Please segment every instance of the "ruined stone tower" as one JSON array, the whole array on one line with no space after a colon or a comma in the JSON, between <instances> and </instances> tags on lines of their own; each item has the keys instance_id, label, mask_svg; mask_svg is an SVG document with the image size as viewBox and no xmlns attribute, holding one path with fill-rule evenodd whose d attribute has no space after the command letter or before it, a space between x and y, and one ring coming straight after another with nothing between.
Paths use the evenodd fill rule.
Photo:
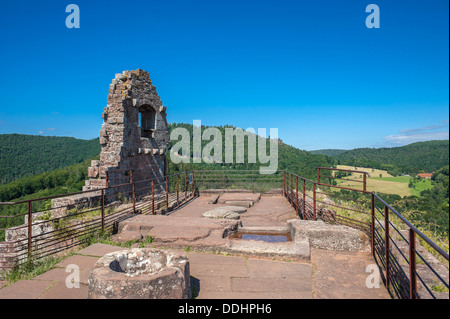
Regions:
<instances>
[{"instance_id":1,"label":"ruined stone tower","mask_svg":"<svg viewBox=\"0 0 450 319\"><path fill-rule=\"evenodd\" d=\"M130 182L129 170L133 170L133 181L137 182L163 176L165 172L165 149L169 142L169 135L166 117L166 107L162 103L158 94L149 77L149 73L140 69L133 71L125 71L121 74L117 74L110 85L107 105L102 115L103 123L100 135L101 152L99 160L92 161L88 171L89 179L85 181L84 191L106 187L106 178L108 175L108 185L112 186Z\"/></svg>"}]
</instances>

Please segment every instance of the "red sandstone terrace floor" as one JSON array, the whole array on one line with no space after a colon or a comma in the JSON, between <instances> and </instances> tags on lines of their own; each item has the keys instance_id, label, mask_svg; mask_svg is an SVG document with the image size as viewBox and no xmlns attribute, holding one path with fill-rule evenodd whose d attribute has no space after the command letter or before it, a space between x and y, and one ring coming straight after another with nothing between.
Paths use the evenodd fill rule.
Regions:
<instances>
[{"instance_id":1,"label":"red sandstone terrace floor","mask_svg":"<svg viewBox=\"0 0 450 319\"><path fill-rule=\"evenodd\" d=\"M337 298L360 299L365 298L373 299L390 298L383 285L371 289L366 287L366 267L375 263L370 253L336 252L325 250L311 249L311 261L279 260L267 257L234 256L223 254L189 251L188 255L190 266L190 272L194 295L199 299L316 299ZM100 244L95 244L77 252L72 256L57 264L55 268L30 280L22 280L0 289L0 299L84 299L88 297L88 288L87 283L89 271L100 257L107 253L123 249L122 247ZM293 211L282 197L262 197L260 201L240 217L244 226L286 226L286 220L293 218ZM170 217L185 217L200 218L202 212L211 207L208 203L208 197L199 197L184 207L172 213ZM70 273L66 272L66 267L73 264L80 268L80 288L67 288L66 281Z\"/></svg>"},{"instance_id":2,"label":"red sandstone terrace floor","mask_svg":"<svg viewBox=\"0 0 450 319\"><path fill-rule=\"evenodd\" d=\"M240 256L225 256L216 254L189 252L189 257L192 280L198 299L279 299L346 298L358 299L363 298L377 299L389 297L384 287L376 289L368 289L365 285L365 280L368 275L365 271L367 264L372 262L369 255L354 253L340 253L318 250L313 250L311 263L290 262L259 258L248 258ZM0 299L83 299L88 297L88 288L87 283L89 270L101 256L107 253L124 249L120 247L101 244L95 244L62 261L53 269L30 280L19 281L0 290ZM65 268L73 263L80 268L80 288L67 288L65 283L68 275Z\"/></svg>"}]
</instances>

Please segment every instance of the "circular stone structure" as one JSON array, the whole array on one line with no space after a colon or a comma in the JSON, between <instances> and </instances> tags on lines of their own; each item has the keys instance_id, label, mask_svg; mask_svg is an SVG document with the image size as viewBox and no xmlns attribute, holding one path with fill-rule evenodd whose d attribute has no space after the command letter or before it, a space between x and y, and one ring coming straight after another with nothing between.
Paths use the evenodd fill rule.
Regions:
<instances>
[{"instance_id":1,"label":"circular stone structure","mask_svg":"<svg viewBox=\"0 0 450 319\"><path fill-rule=\"evenodd\" d=\"M190 280L189 261L186 254L180 252L168 250L161 250L149 248L135 248L115 252L104 255L101 259L99 259L89 274L88 287L88 299L187 299L191 297Z\"/></svg>"}]
</instances>

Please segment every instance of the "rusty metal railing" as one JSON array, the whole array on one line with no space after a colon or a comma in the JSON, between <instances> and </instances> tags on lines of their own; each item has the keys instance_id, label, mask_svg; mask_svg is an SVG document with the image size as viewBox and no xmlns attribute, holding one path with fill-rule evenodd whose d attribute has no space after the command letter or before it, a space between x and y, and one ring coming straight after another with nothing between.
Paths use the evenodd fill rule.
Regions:
<instances>
[{"instance_id":1,"label":"rusty metal railing","mask_svg":"<svg viewBox=\"0 0 450 319\"><path fill-rule=\"evenodd\" d=\"M285 183L284 192L285 196L291 205L297 212L299 218L306 220L315 220L319 219L328 222L338 223L357 228L369 233L371 225L370 220L370 212L367 206L368 201L360 198L357 200L334 193L330 192L330 189L346 190L364 194L364 191L356 189L348 188L332 185L328 183L322 183L324 177L321 178L321 182L311 180L287 171L284 171L284 179ZM343 201L354 204L345 206L341 202ZM329 199L334 198L334 200Z\"/></svg>"},{"instance_id":2,"label":"rusty metal railing","mask_svg":"<svg viewBox=\"0 0 450 319\"><path fill-rule=\"evenodd\" d=\"M418 250L418 242L422 240L422 245L426 246L448 264L449 254L432 241L375 193L371 193L373 204L373 223L372 232L374 256L380 263L384 271L384 280L387 288L393 291L396 297L413 299L430 298L436 299L441 295L440 291L449 290L448 273L448 269L443 269L439 272L430 262L435 259L424 249ZM382 210L377 206L383 206ZM438 263L433 263L439 267Z\"/></svg>"},{"instance_id":3,"label":"rusty metal railing","mask_svg":"<svg viewBox=\"0 0 450 319\"><path fill-rule=\"evenodd\" d=\"M449 281L448 270L449 255L374 192L367 191L367 172L319 167L318 172L318 181L313 181L287 171L283 171L283 194L301 219L322 221L342 224L361 229L370 236L372 253L374 258L382 271L382 278L386 287L393 297L403 299L448 298ZM364 173L362 182L362 189L334 185L330 182L324 182L324 178L333 179L331 175L321 175L322 170L346 171L352 173ZM319 199L320 195L336 198L338 200L344 200L347 206L333 202L325 202ZM359 194L355 197L345 197L340 193L332 193L333 189ZM342 216L343 212L350 213L356 217ZM419 251L418 241L421 241L421 250ZM350 208L347 203L355 203ZM344 181L349 179L339 178ZM428 246L427 250L422 246Z\"/></svg>"},{"instance_id":4,"label":"rusty metal railing","mask_svg":"<svg viewBox=\"0 0 450 319\"><path fill-rule=\"evenodd\" d=\"M367 177L371 177L369 173L364 171L344 169L333 168L321 167L317 167L316 170L317 170L318 178L318 184L331 187L338 188L346 190L355 191L361 191L358 189L334 185L330 185L325 183L322 183L324 177L330 180L332 180L337 179L345 181L349 181L359 183L363 184L362 185L362 191L365 192L367 191ZM363 178L363 180L347 179L348 178L339 177L328 175L322 175L322 170L333 171L337 171L349 173L357 173L362 174Z\"/></svg>"},{"instance_id":5,"label":"rusty metal railing","mask_svg":"<svg viewBox=\"0 0 450 319\"><path fill-rule=\"evenodd\" d=\"M315 181L287 171L279 171L271 175L261 175L257 170L199 170L174 174L146 180L136 180L132 171L125 174L130 178L124 183L113 185L107 178L106 187L87 191L9 203L0 203L0 220L12 219L11 223L5 222L6 227L0 228L6 238L0 245L0 270L6 270L26 261L42 258L82 244L95 232L112 230L122 220L138 214L151 214L164 213L181 206L193 198L198 190L215 189L241 189L257 192L269 192L282 194L296 212L300 219L309 220L322 220L329 223L341 224L360 229L370 236L372 253L381 270L384 283L395 298L441 298L443 291L448 293L448 254L413 225L375 193L367 191L367 172L322 168L317 169L319 178ZM331 170L364 173L361 189L340 186L333 182L335 176L321 174ZM73 196L87 197L90 201L49 206L51 200ZM3 207L14 208L14 214L4 215ZM435 258L441 258L447 268L441 269L442 263ZM422 246L427 246L429 250L424 250Z\"/></svg>"},{"instance_id":6,"label":"rusty metal railing","mask_svg":"<svg viewBox=\"0 0 450 319\"><path fill-rule=\"evenodd\" d=\"M214 189L218 190L233 189L243 189L255 192L266 192L275 189L279 189L281 192L282 172L278 172L266 175L260 174L259 170L195 170L196 182L196 186L199 190Z\"/></svg>"},{"instance_id":7,"label":"rusty metal railing","mask_svg":"<svg viewBox=\"0 0 450 319\"><path fill-rule=\"evenodd\" d=\"M0 220L14 220L10 222L5 222L6 227L0 228L0 233L5 240L0 240L0 273L15 267L27 261L40 259L80 245L87 241L96 232L113 230L120 221L138 214L150 214L165 213L182 205L194 197L194 172L185 172L144 180L133 180L133 171L128 171L129 180L125 183L114 185L106 181L107 187L60 195L14 202L0 203ZM15 213L6 215L2 213L5 207L11 208ZM56 204L51 204L52 199ZM64 201L69 198L68 203Z\"/></svg>"}]
</instances>

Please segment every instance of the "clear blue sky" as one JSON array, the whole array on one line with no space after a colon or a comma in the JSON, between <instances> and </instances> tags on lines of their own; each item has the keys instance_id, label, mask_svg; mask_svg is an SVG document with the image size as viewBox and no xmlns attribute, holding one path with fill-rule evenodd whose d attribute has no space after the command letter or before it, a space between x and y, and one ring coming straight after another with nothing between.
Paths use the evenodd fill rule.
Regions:
<instances>
[{"instance_id":1,"label":"clear blue sky","mask_svg":"<svg viewBox=\"0 0 450 319\"><path fill-rule=\"evenodd\" d=\"M343 148L395 146L426 139L448 139L449 69L449 4L448 0L420 1L382 0L248 1L194 1L118 1L114 0L26 1L2 1L0 12L1 49L0 54L0 133L14 133L71 136L86 139L97 137L102 124L101 114L106 104L108 88L115 73L140 68L148 71L168 112L168 121L189 123L200 119L204 125L230 124L243 128L278 128L280 137L287 143L302 149ZM367 29L365 7L372 2L380 7L381 29ZM80 29L66 29L66 6L71 3L78 4L81 14Z\"/></svg>"}]
</instances>

